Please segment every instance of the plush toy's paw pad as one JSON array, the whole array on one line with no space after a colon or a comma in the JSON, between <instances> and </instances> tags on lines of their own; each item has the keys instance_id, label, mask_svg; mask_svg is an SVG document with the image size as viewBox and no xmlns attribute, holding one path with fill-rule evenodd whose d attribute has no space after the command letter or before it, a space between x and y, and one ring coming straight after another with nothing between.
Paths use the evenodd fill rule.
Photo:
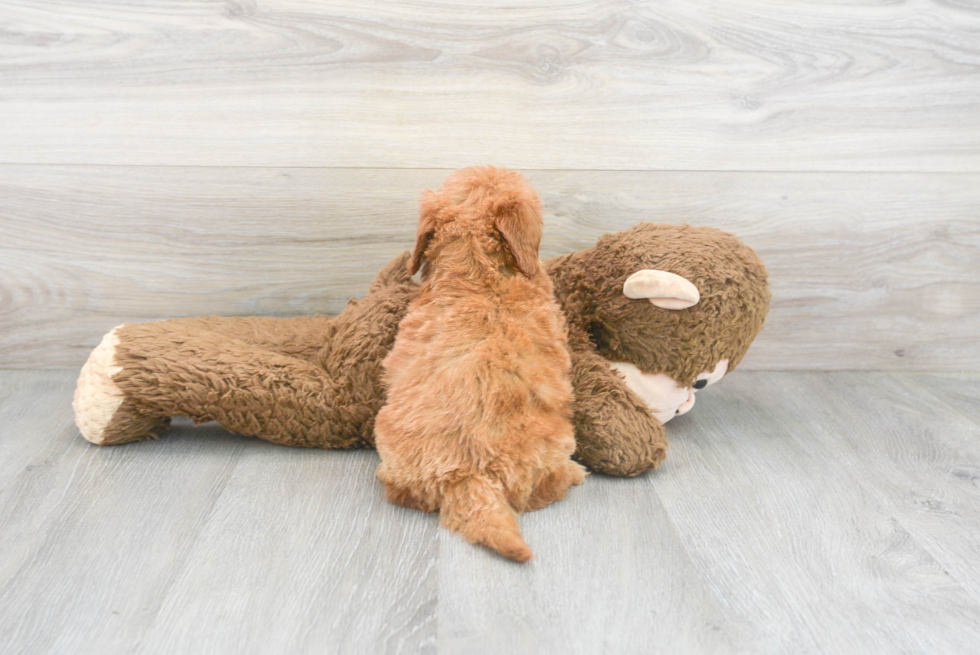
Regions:
<instances>
[{"instance_id":1,"label":"plush toy's paw pad","mask_svg":"<svg viewBox=\"0 0 980 655\"><path fill-rule=\"evenodd\" d=\"M111 378L122 369L115 364L114 358L119 339L115 332L122 326L117 326L103 337L99 345L95 348L82 368L78 379L73 402L76 425L85 439L95 444L101 445L105 443L105 431L124 400L124 395Z\"/></svg>"},{"instance_id":2,"label":"plush toy's paw pad","mask_svg":"<svg viewBox=\"0 0 980 655\"><path fill-rule=\"evenodd\" d=\"M654 469L660 466L667 456L667 443L658 443L653 446L652 449L650 461Z\"/></svg>"},{"instance_id":3,"label":"plush toy's paw pad","mask_svg":"<svg viewBox=\"0 0 980 655\"><path fill-rule=\"evenodd\" d=\"M115 353L120 341L117 332L122 326L118 326L104 336L100 344L95 348L82 368L77 383L73 403L76 425L84 438L95 445L111 445L157 437L157 432L169 424L169 420L146 416L139 412L114 382L113 377L123 369L115 363Z\"/></svg>"}]
</instances>

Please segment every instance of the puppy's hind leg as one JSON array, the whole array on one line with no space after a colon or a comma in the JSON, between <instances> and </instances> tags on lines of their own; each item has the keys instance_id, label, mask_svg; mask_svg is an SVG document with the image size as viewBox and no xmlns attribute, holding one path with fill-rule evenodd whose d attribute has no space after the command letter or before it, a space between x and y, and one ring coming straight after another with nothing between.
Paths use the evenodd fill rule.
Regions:
<instances>
[{"instance_id":1,"label":"puppy's hind leg","mask_svg":"<svg viewBox=\"0 0 980 655\"><path fill-rule=\"evenodd\" d=\"M569 488L582 483L586 474L584 467L571 460L562 460L557 466L550 470L542 477L528 501L526 511L534 511L543 508L551 503L564 498Z\"/></svg>"},{"instance_id":2,"label":"puppy's hind leg","mask_svg":"<svg viewBox=\"0 0 980 655\"><path fill-rule=\"evenodd\" d=\"M387 499L391 502L410 509L418 510L424 512L432 512L437 510L438 506L434 503L413 492L408 488L386 482L385 485L385 492Z\"/></svg>"}]
</instances>

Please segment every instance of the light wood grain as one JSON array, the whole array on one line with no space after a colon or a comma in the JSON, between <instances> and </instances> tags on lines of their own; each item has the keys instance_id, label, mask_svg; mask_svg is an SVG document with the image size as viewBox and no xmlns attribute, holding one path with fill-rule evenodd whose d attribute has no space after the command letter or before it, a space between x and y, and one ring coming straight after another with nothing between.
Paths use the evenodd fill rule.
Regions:
<instances>
[{"instance_id":1,"label":"light wood grain","mask_svg":"<svg viewBox=\"0 0 980 655\"><path fill-rule=\"evenodd\" d=\"M902 652L969 654L980 649L980 556L975 537L980 528L980 425L968 416L979 401L980 377L878 373L739 373L704 391L692 412L669 423L670 456L660 471L631 481L592 475L564 501L520 519L537 558L522 567L439 529L435 518L388 504L374 476L376 453L290 449L227 434L215 427L180 427L157 441L101 449L84 442L70 424L70 399L75 370L0 371L0 651L6 653L305 653L344 652L536 653L765 652L876 654Z\"/></svg>"},{"instance_id":2,"label":"light wood grain","mask_svg":"<svg viewBox=\"0 0 980 655\"><path fill-rule=\"evenodd\" d=\"M456 535L441 532L440 537L439 652L463 655L473 652L476 644L480 653L646 653L654 651L685 653L751 652L753 628L738 620L718 599L713 579L702 575L689 555L655 491L642 482L592 475L563 501L544 510L521 517L522 530L536 557L526 566L504 566L493 554L472 547ZM663 476L659 473L652 475L655 485Z\"/></svg>"},{"instance_id":3,"label":"light wood grain","mask_svg":"<svg viewBox=\"0 0 980 655\"><path fill-rule=\"evenodd\" d=\"M667 426L672 445L667 462L657 473L612 487L610 479L593 476L574 498L521 520L531 544L544 543L532 568L495 567L492 558L447 535L441 535L440 599L452 598L439 618L440 648L460 654L476 641L483 653L538 652L791 652L808 653L971 652L980 646L980 603L966 583L945 567L951 554L964 550L967 525L980 526L977 514L935 516L930 540L923 542L905 526L907 489L891 485L895 473L921 477L914 456L894 468L871 464L893 440L912 441L917 438L918 406L884 430L871 423L902 398L885 375L744 373L702 393L694 411ZM872 419L850 427L849 436L822 428L823 415L837 411L837 400L813 393L825 387L851 393L857 386L869 391L860 398ZM967 453L948 451L946 442L932 446L933 452L980 457L976 442ZM849 443L864 444L857 458L863 466L854 468ZM944 427L957 429L958 422L928 415ZM949 550L932 548L949 536L955 539ZM626 506L629 518L618 523ZM976 552L967 561L980 562Z\"/></svg>"},{"instance_id":4,"label":"light wood grain","mask_svg":"<svg viewBox=\"0 0 980 655\"><path fill-rule=\"evenodd\" d=\"M363 652L406 653L435 653L436 633L438 527L434 517L405 510L386 502L374 474L379 460L374 452L335 452L292 450L272 446L248 447L185 563L162 602L154 625L146 632L137 653L206 653L258 651L288 653Z\"/></svg>"},{"instance_id":5,"label":"light wood grain","mask_svg":"<svg viewBox=\"0 0 980 655\"><path fill-rule=\"evenodd\" d=\"M834 458L892 512L900 525L929 551L946 573L980 602L980 543L976 538L980 514L980 425L976 421L980 398L980 388L974 375L966 383L967 395L961 399L972 406L972 419L956 411L957 399L945 393L937 396L929 391L937 386L936 376L854 374L826 377L813 374L785 375L764 378L752 389L735 387L738 391L757 400L761 411L787 428L809 451L826 455L831 448ZM795 407L786 400L803 394L807 397L806 407ZM798 426L806 426L813 438L807 438ZM955 383L957 378L947 378L945 384Z\"/></svg>"},{"instance_id":6,"label":"light wood grain","mask_svg":"<svg viewBox=\"0 0 980 655\"><path fill-rule=\"evenodd\" d=\"M963 373L958 375L941 374L933 375L917 375L910 378L924 392L933 398L944 408L958 413L963 418L980 426L980 382L975 375L968 373Z\"/></svg>"},{"instance_id":7,"label":"light wood grain","mask_svg":"<svg viewBox=\"0 0 980 655\"><path fill-rule=\"evenodd\" d=\"M0 479L0 651L6 653L89 653L342 652L432 652L435 644L437 526L428 517L387 504L373 475L378 460L374 452L329 452L272 447L209 427L173 431L160 441L113 449L95 449L81 439L71 422L70 403L74 371L6 372L0 374L0 417L11 417L16 431L0 428L4 456ZM21 395L32 399L20 406Z\"/></svg>"},{"instance_id":8,"label":"light wood grain","mask_svg":"<svg viewBox=\"0 0 980 655\"><path fill-rule=\"evenodd\" d=\"M413 245L419 190L440 184L447 171L138 167L0 166L0 367L79 366L103 334L120 322L215 313L287 315L340 312L349 297L363 296L375 273L394 255ZM716 226L737 234L760 254L770 270L774 298L769 320L743 364L746 369L875 369L978 370L980 359L980 175L607 172L536 171L529 173L545 204L544 257L590 247L599 235L646 221Z\"/></svg>"},{"instance_id":9,"label":"light wood grain","mask_svg":"<svg viewBox=\"0 0 980 655\"><path fill-rule=\"evenodd\" d=\"M974 510L963 516L947 513L932 519L930 536L909 518L925 509L916 505L917 495L927 483L933 493L960 495L963 484L946 476L943 463L980 458L976 440L967 447L962 423L943 412L931 412L928 400L895 387L899 376L871 373L824 374L795 372L740 374L702 394L693 412L671 423L674 447L665 476L653 485L694 558L710 572L729 609L740 617L771 616L761 634L773 652L970 652L980 646L979 607L973 581L959 575L948 563L966 546L967 526L980 518ZM956 439L933 442L923 438L922 425L931 420L941 431L956 433ZM798 614L772 608L777 605L796 607Z\"/></svg>"},{"instance_id":10,"label":"light wood grain","mask_svg":"<svg viewBox=\"0 0 980 655\"><path fill-rule=\"evenodd\" d=\"M265 0L124 2L99 0L81 5L11 0L1 2L0 77L4 83L0 114L0 161L10 163L307 166L457 167L466 163L497 162L523 168L606 169L980 171L980 9L971 1L934 3L824 2L803 3L678 1L653 3L535 1L478 5L417 0L394 4Z\"/></svg>"}]
</instances>

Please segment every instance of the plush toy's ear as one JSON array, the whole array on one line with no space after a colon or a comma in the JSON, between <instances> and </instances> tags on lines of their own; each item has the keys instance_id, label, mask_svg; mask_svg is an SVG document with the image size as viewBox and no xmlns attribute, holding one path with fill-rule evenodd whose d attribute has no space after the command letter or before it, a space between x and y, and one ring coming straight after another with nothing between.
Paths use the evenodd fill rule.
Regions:
<instances>
[{"instance_id":1,"label":"plush toy's ear","mask_svg":"<svg viewBox=\"0 0 980 655\"><path fill-rule=\"evenodd\" d=\"M538 202L518 200L498 208L495 224L515 258L519 270L528 277L532 277L537 273L539 262L539 251L542 234L542 219Z\"/></svg>"},{"instance_id":2,"label":"plush toy's ear","mask_svg":"<svg viewBox=\"0 0 980 655\"><path fill-rule=\"evenodd\" d=\"M421 268L424 261L424 255L429 243L435 232L436 215L444 205L444 198L437 192L427 189L420 200L420 219L418 224L416 244L409 265L409 271L413 276Z\"/></svg>"},{"instance_id":3,"label":"plush toy's ear","mask_svg":"<svg viewBox=\"0 0 980 655\"><path fill-rule=\"evenodd\" d=\"M624 283L623 292L630 299L647 299L657 307L673 310L685 309L698 303L700 299L699 291L692 283L683 277L666 271L650 269L643 269L632 274Z\"/></svg>"}]
</instances>

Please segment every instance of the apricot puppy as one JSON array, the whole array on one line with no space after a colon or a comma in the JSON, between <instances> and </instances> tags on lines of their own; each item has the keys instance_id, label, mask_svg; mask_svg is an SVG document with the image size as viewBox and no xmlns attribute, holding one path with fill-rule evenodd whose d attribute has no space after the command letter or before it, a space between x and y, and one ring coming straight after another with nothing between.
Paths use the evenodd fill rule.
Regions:
<instances>
[{"instance_id":1,"label":"apricot puppy","mask_svg":"<svg viewBox=\"0 0 980 655\"><path fill-rule=\"evenodd\" d=\"M421 267L423 286L400 325L394 347L383 363L388 402L378 414L375 429L377 447L382 460L377 472L391 501L427 512L440 510L440 524L515 561L527 561L533 554L520 533L516 512L535 510L564 497L569 487L584 481L584 469L570 459L575 447L571 417L570 361L566 349L564 320L552 293L552 285L538 258L542 226L539 197L519 173L488 167L463 169L452 174L438 191L428 191L422 196L416 247L409 266L413 274Z\"/></svg>"}]
</instances>

